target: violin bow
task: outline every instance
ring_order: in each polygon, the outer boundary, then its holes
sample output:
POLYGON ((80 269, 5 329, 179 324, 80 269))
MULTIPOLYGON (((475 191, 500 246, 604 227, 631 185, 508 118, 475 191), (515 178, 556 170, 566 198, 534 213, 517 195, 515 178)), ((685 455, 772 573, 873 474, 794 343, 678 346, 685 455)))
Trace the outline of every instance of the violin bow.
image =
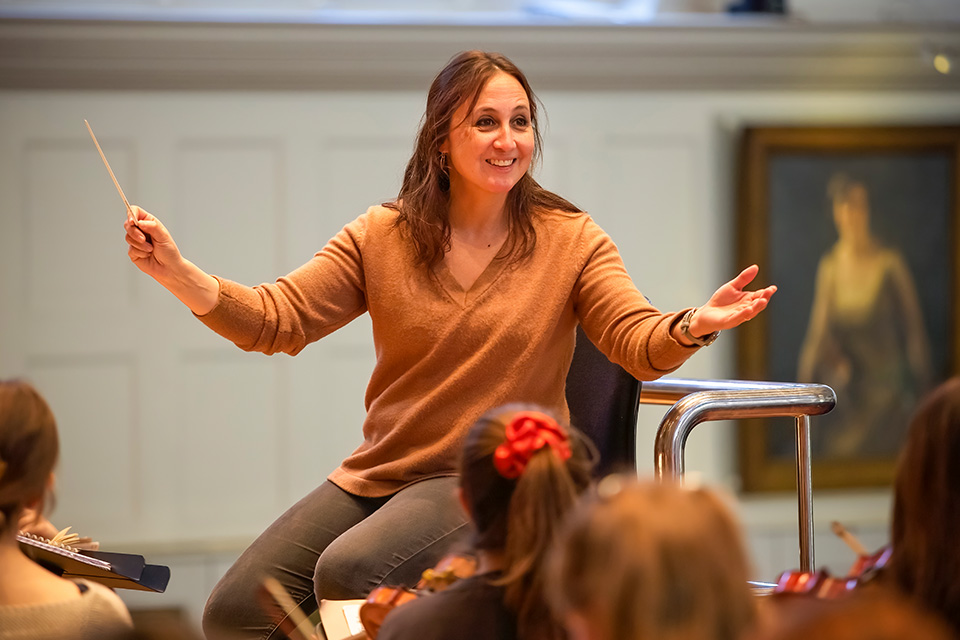
POLYGON ((838 521, 831 522, 831 530, 836 535, 858 556, 868 556, 869 552, 857 538, 851 533, 838 521))
POLYGON ((266 591, 288 616, 294 627, 288 634, 290 640, 314 640, 311 623, 281 584, 275 579, 271 577, 265 577, 262 583, 263 587, 266 591))

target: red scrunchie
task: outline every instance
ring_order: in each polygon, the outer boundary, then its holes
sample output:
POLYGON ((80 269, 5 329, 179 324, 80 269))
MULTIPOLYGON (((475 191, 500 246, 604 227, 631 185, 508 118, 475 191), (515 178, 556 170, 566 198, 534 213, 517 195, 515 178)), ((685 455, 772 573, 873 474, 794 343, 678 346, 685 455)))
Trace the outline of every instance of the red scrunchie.
POLYGON ((568 460, 571 456, 568 435, 553 418, 543 413, 535 411, 518 412, 506 426, 506 439, 494 452, 494 465, 501 476, 508 479, 515 479, 521 475, 532 456, 545 446, 550 446, 562 461, 568 460))

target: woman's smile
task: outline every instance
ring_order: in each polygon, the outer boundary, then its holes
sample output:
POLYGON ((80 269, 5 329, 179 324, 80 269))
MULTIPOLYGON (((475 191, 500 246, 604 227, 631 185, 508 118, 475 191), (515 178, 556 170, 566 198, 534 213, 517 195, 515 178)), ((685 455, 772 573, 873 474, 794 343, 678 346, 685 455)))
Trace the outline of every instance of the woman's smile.
POLYGON ((449 136, 440 148, 441 152, 448 154, 451 194, 457 200, 485 201, 492 195, 501 200, 526 173, 530 165, 535 143, 535 134, 530 119, 530 104, 526 93, 515 77, 505 73, 499 73, 491 78, 481 90, 472 109, 468 102, 463 104, 454 115, 449 136))

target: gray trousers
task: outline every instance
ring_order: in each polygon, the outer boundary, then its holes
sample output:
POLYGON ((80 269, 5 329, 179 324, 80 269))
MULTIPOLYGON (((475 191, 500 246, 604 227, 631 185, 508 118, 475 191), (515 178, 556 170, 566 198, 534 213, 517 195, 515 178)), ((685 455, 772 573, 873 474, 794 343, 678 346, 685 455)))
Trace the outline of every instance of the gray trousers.
POLYGON ((364 598, 377 586, 414 585, 423 570, 433 566, 454 547, 461 551, 469 535, 470 528, 457 496, 458 478, 446 477, 418 482, 391 496, 379 498, 363 498, 350 494, 327 481, 288 510, 257 538, 216 585, 207 602, 203 618, 203 628, 208 640, 245 638, 276 639, 286 637, 277 629, 286 615, 278 606, 265 605, 258 592, 264 577, 271 576, 278 580, 307 615, 318 609, 318 599, 364 598))

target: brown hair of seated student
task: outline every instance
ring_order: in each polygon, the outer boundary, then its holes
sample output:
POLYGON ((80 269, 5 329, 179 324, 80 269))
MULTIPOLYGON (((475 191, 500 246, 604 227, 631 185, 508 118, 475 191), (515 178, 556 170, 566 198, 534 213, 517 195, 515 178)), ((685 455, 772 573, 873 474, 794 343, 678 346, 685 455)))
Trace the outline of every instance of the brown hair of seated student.
POLYGON ((59 442, 56 424, 52 411, 40 394, 28 383, 18 380, 0 381, 0 533, 6 533, 11 527, 18 527, 18 516, 29 503, 42 501, 59 455, 59 442))
POLYGON ((960 633, 960 478, 960 377, 954 377, 940 385, 922 401, 911 422, 906 441, 899 460, 894 486, 894 502, 892 520, 892 555, 889 568, 891 580, 903 592, 945 618, 956 632, 960 633))
POLYGON ((600 483, 598 499, 587 501, 574 511, 550 559, 551 602, 557 614, 565 620, 572 637, 608 640, 736 640, 749 631, 756 620, 755 605, 747 584, 749 565, 739 526, 723 501, 712 491, 611 476, 600 483))
POLYGON ((505 605, 517 615, 517 636, 530 640, 550 640, 564 637, 562 628, 552 617, 545 599, 544 559, 564 517, 590 483, 595 454, 592 444, 576 430, 556 424, 569 437, 570 457, 564 460, 548 445, 533 453, 519 477, 511 480, 501 475, 493 461, 498 447, 505 442, 507 426, 517 415, 532 410, 554 419, 541 409, 522 405, 509 405, 488 413, 475 423, 467 435, 461 461, 461 485, 463 497, 477 531, 476 547, 481 550, 503 553, 502 576, 493 583, 505 587, 505 605))
POLYGON ((775 636, 779 640, 913 640, 919 638, 925 640, 954 640, 955 636, 942 620, 934 617, 901 596, 879 590, 861 590, 844 597, 832 600, 820 600, 817 607, 806 611, 808 618, 775 636))

